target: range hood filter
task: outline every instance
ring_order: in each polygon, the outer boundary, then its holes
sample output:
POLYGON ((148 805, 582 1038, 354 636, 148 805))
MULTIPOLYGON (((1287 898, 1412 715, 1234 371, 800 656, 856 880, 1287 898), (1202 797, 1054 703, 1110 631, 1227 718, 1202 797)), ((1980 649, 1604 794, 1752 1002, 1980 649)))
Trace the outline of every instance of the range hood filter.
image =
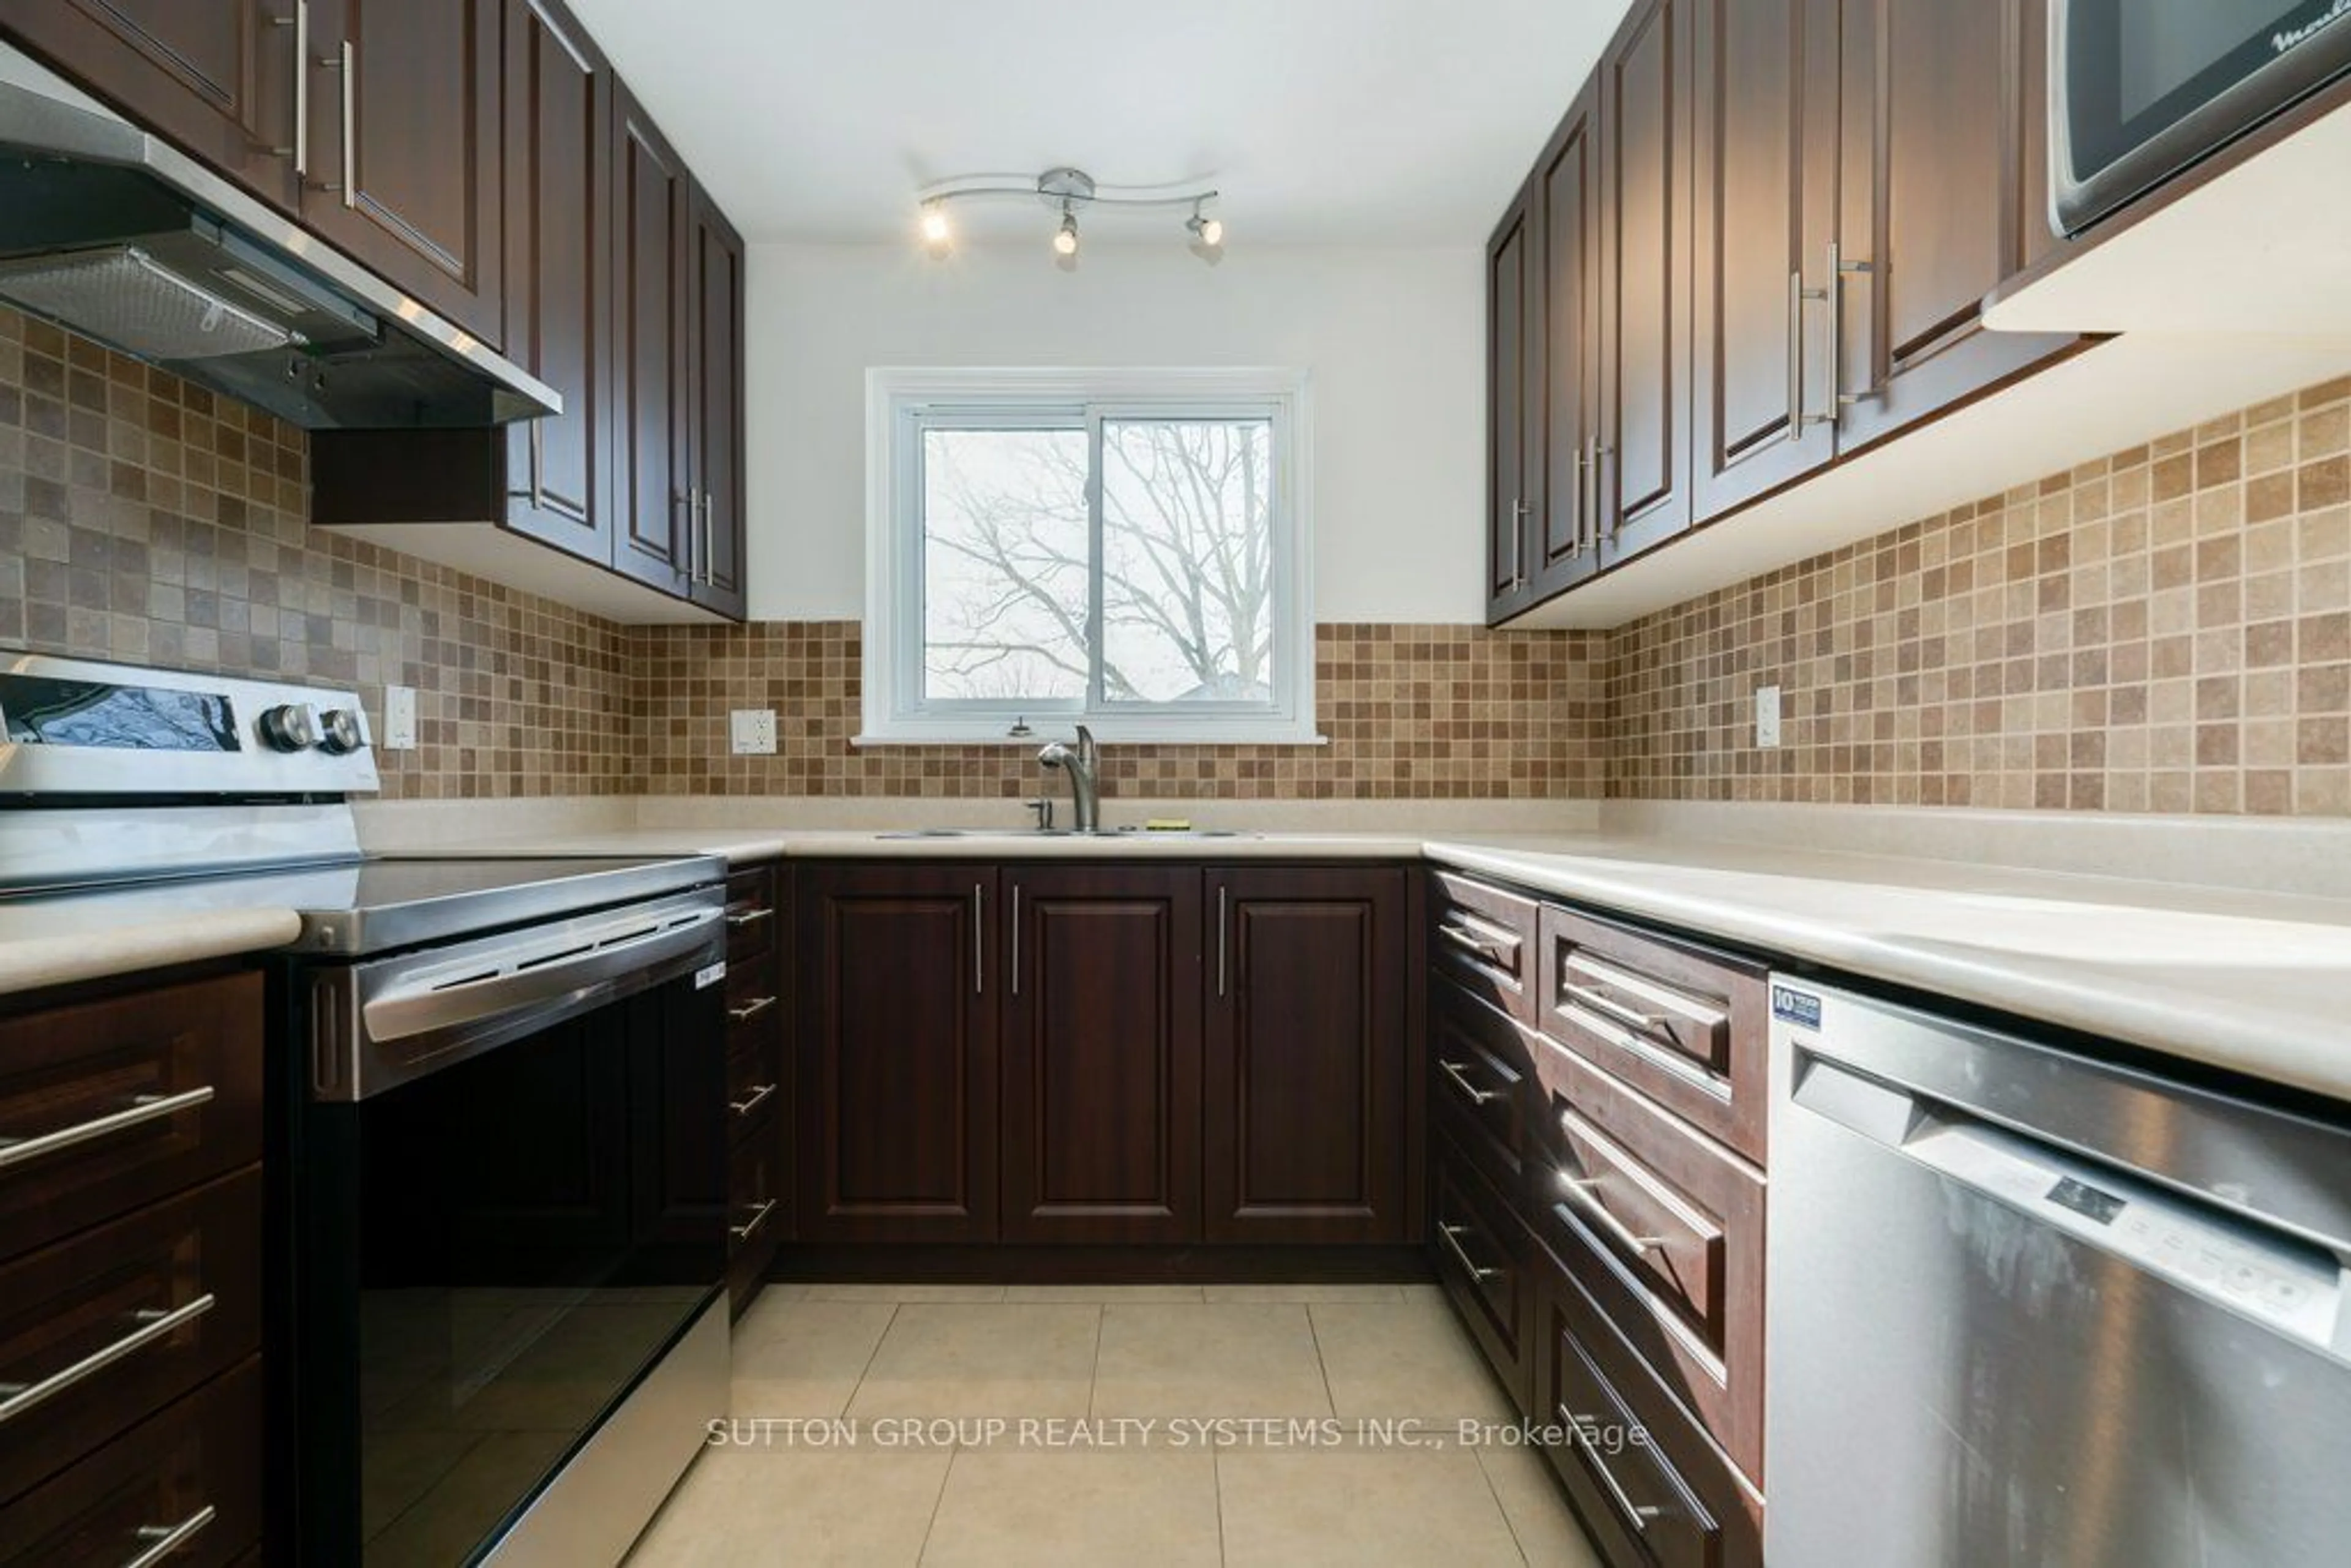
POLYGON ((132 355, 164 361, 200 361, 283 348, 300 340, 298 334, 221 298, 162 264, 138 246, 117 246, 0 262, 0 295, 132 355))

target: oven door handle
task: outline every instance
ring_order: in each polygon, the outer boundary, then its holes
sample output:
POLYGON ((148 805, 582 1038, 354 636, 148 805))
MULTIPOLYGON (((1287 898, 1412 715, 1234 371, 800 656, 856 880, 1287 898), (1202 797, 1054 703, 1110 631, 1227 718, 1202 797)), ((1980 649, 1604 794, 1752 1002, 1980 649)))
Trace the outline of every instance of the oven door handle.
POLYGON ((631 934, 623 934, 566 954, 475 978, 434 982, 425 976, 411 985, 393 984, 370 996, 360 1013, 368 1039, 378 1044, 397 1042, 566 1002, 632 974, 665 967, 690 956, 707 945, 724 913, 715 907, 694 911, 631 934))

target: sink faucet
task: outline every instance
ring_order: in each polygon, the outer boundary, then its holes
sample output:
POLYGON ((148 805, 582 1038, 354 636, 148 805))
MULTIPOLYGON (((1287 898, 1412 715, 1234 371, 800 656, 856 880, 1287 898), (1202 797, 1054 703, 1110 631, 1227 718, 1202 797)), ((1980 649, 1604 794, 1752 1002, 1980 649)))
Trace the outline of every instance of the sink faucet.
POLYGON ((1067 770, 1073 798, 1073 831, 1091 834, 1101 831, 1098 789, 1099 748, 1090 730, 1083 724, 1076 727, 1076 747, 1057 740, 1040 749, 1038 759, 1041 767, 1067 770))

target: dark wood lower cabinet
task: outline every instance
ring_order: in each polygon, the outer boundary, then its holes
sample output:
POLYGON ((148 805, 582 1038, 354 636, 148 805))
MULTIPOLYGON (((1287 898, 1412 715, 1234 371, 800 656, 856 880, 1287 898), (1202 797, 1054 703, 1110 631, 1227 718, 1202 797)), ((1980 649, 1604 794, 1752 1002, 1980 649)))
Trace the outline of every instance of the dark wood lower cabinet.
POLYGON ((1530 1265, 1535 1249, 1510 1203, 1479 1172, 1450 1138, 1440 1132, 1431 1138, 1429 1158, 1432 1186, 1429 1252, 1437 1277, 1460 1318, 1520 1408, 1525 1408, 1531 1394, 1534 1343, 1535 1280, 1530 1265))
POLYGON ((783 1242, 796 1230, 795 1181, 790 1160, 796 1087, 791 1071, 786 941, 779 931, 787 911, 782 873, 772 864, 735 870, 727 883, 728 967, 726 983, 729 1240, 728 1281, 731 1308, 737 1317, 750 1304, 783 1242))
POLYGON ((890 863, 817 862, 800 869, 794 896, 798 937, 800 1236, 812 1242, 987 1242, 998 1238, 998 998, 1003 971, 989 925, 997 903, 998 872, 986 863, 901 862, 890 863))
POLYGON ((1410 967, 1405 873, 1391 868, 1271 868, 1210 872, 1211 951, 1206 1039, 1206 1236, 1210 1242, 1395 1242, 1409 1235, 1407 1086, 1415 1080, 1405 1014, 1410 967))
POLYGON ((1019 1242, 1182 1243, 1199 1239, 1201 1222, 1201 874, 1196 867, 1016 866, 1006 870, 1008 977, 1003 1003, 1002 1190, 1004 1239, 1019 1242))

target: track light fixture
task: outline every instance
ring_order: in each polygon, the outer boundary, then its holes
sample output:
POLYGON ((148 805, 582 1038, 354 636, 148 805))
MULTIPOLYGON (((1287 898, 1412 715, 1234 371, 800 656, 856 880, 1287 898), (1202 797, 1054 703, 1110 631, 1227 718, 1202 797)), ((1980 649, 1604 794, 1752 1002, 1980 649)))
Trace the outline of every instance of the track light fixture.
POLYGON ((1060 223, 1051 238, 1051 250, 1058 261, 1071 262, 1081 246, 1078 214, 1098 208, 1190 208, 1185 227, 1196 250, 1211 261, 1220 253, 1224 239, 1224 222, 1206 210, 1220 194, 1213 185, 1195 181, 1178 185, 1117 187, 1101 185, 1081 170, 1063 166, 1037 176, 973 175, 939 182, 918 191, 920 233, 925 247, 933 256, 945 256, 954 246, 954 231, 946 209, 953 203, 977 200, 1023 199, 1039 201, 1060 214, 1060 223))

